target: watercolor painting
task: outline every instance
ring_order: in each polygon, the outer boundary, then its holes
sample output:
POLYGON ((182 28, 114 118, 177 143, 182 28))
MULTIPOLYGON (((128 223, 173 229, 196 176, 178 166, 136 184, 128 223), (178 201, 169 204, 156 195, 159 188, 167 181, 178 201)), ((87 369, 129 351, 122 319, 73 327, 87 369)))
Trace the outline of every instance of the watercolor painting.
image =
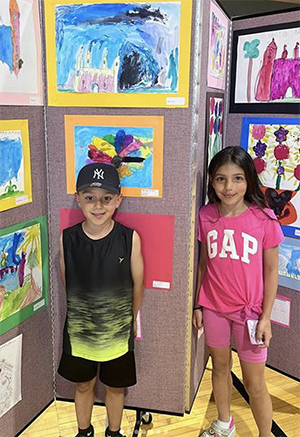
POLYGON ((166 96, 171 97, 171 104, 186 107, 188 95, 191 12, 192 0, 162 1, 155 0, 147 3, 131 1, 118 2, 97 0, 93 2, 86 0, 50 0, 45 2, 46 24, 46 41, 47 45, 49 101, 49 105, 76 106, 155 106, 157 102, 163 102, 163 106, 167 105, 166 96))
POLYGON ((0 212, 8 209, 32 202, 31 175, 28 123, 28 120, 0 120, 0 212))
POLYGON ((279 285, 281 285, 295 290, 300 292, 300 241, 290 238, 286 237, 284 242, 280 244, 279 249, 279 263, 278 267, 279 281, 279 285))
POLYGON ((228 39, 229 19, 219 7, 215 3, 211 2, 210 5, 210 20, 209 43, 208 68, 207 75, 207 85, 210 87, 225 90, 226 71, 228 44, 228 39))
POLYGON ((67 174, 67 192, 71 194, 75 192, 75 182, 80 169, 87 164, 97 162, 111 163, 118 169, 123 195, 133 197, 162 197, 163 145, 163 116, 157 116, 81 116, 65 115, 65 131, 67 174))
POLYGON ((252 156, 255 166, 269 205, 274 211, 283 228, 284 235, 300 239, 300 129, 300 118, 258 118, 244 117, 242 124, 241 146, 252 156))
POLYGON ((0 7, 0 105, 43 105, 42 77, 41 44, 40 26, 39 15, 39 4, 38 0, 1 0, 0 7))
POLYGON ((47 252, 48 248, 47 241, 46 218, 44 216, 25 222, 0 230, 0 332, 1 334, 18 325, 39 310, 45 307, 48 303, 48 271, 47 264, 48 256, 47 252))
POLYGON ((300 28, 299 23, 289 23, 260 28, 253 30, 243 30, 234 32, 233 51, 231 102, 230 110, 245 112, 244 108, 249 112, 299 113, 300 105, 300 77, 299 73, 300 63, 300 28), (234 103, 237 107, 233 108, 234 103))

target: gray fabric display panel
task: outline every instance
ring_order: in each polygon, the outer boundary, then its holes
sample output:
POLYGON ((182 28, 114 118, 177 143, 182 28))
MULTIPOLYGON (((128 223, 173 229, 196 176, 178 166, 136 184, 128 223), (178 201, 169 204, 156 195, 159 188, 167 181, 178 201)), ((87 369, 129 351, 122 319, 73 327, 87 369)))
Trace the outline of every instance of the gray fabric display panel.
MULTIPOLYGON (((22 400, 0 418, 0 436, 13 437, 21 430, 54 399, 53 386, 53 357, 51 309, 49 304, 47 307, 33 315, 19 325, 0 336, 0 346, 23 333, 22 358, 22 369, 21 384, 22 400)), ((47 214, 47 174, 44 129, 44 120, 43 107, 12 107, 0 106, 0 120, 12 120, 27 119, 29 126, 30 154, 31 158, 31 171, 33 202, 0 213, 0 225, 1 229, 47 214)))
MULTIPOLYGON (((298 378, 300 377, 299 360, 294 358, 300 356, 299 329, 299 319, 300 297, 299 291, 280 286, 277 293, 291 299, 291 309, 290 328, 283 327, 276 324, 272 324, 273 337, 269 351, 267 364, 281 371, 298 378)), ((278 116, 281 118, 296 118, 297 114, 252 114, 228 113, 226 120, 226 145, 234 145, 238 147, 241 135, 242 119, 244 116, 250 117, 275 118, 278 116)), ((274 24, 294 22, 300 19, 300 12, 277 14, 274 20, 274 15, 243 20, 233 21, 233 30, 246 29, 253 29, 274 24)), ((278 49, 278 56, 280 56, 281 46, 278 49)))

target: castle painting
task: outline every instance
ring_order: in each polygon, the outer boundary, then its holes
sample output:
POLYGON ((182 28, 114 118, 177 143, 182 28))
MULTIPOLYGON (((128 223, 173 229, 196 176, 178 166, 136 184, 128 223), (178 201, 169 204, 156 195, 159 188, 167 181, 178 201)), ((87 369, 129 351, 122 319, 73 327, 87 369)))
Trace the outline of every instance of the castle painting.
POLYGON ((300 102, 300 52, 299 48, 300 40, 300 27, 299 26, 284 29, 253 33, 240 34, 238 38, 237 51, 235 87, 235 103, 293 103, 300 102))
MULTIPOLYGON (((186 98, 182 96, 183 84, 189 70, 190 24, 191 0, 163 1, 113 3, 97 0, 93 2, 85 0, 79 1, 66 0, 62 3, 57 0, 50 0, 45 3, 46 21, 46 34, 48 69, 52 74, 48 74, 50 106, 53 92, 57 100, 66 106, 73 96, 75 105, 80 105, 80 100, 84 101, 84 106, 92 106, 93 101, 97 101, 97 106, 112 106, 118 95, 164 95, 164 102, 167 95, 183 98, 181 105, 186 105, 186 98)), ((147 106, 147 98, 140 98, 140 103, 147 106)))

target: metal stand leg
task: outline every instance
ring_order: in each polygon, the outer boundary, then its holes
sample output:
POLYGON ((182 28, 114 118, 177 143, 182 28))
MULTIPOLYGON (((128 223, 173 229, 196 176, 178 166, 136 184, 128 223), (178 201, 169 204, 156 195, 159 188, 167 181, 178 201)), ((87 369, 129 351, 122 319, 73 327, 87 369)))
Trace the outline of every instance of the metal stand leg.
POLYGON ((138 436, 141 424, 145 424, 149 425, 152 421, 152 417, 151 413, 149 413, 143 410, 139 409, 137 409, 136 412, 136 421, 132 436, 132 437, 136 437, 138 436))

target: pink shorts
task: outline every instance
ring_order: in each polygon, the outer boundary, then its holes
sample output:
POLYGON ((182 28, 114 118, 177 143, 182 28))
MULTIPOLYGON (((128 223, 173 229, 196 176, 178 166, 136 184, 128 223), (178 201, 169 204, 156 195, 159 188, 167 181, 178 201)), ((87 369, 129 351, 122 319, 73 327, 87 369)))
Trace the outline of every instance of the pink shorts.
POLYGON ((255 345, 251 345, 247 327, 247 319, 258 319, 257 313, 253 312, 248 316, 246 316, 244 310, 235 312, 223 314, 203 307, 203 321, 206 340, 206 344, 210 347, 215 348, 222 348, 230 346, 231 342, 232 333, 239 358, 243 361, 249 363, 262 363, 267 361, 267 348, 261 348, 255 345))

